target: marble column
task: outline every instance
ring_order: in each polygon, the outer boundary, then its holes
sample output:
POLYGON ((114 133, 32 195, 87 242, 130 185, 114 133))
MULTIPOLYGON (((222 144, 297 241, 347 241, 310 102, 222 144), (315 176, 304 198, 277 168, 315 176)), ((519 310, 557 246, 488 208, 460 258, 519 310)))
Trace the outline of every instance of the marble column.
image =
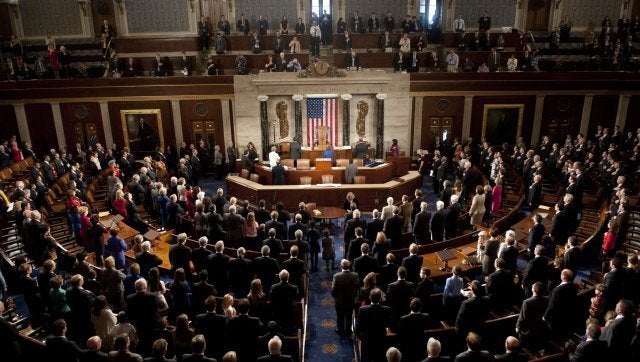
POLYGON ((465 96, 464 103, 462 130, 461 140, 466 140, 470 135, 471 124, 472 114, 473 100, 474 96, 465 96))
POLYGON ((580 127, 580 131, 583 135, 587 135, 588 134, 590 118, 591 111, 593 100, 593 96, 594 95, 590 94, 589 95, 585 95, 582 113, 582 115, 580 127))
POLYGON ((22 142, 31 142, 30 133, 28 126, 25 108, 25 105, 22 103, 18 104, 14 104, 14 110, 18 126, 20 138, 22 142))
POLYGON ((516 0, 515 6, 516 8, 515 15, 514 28, 519 29, 524 29, 526 26, 526 18, 528 6, 528 0, 516 0))
POLYGON ((63 123, 62 118, 60 107, 60 102, 51 102, 51 106, 56 136, 59 147, 66 146, 66 141, 64 135, 63 123))
POLYGON ((104 147, 106 148, 110 147, 114 143, 109 113, 108 104, 107 102, 101 101, 100 103, 99 101, 102 122, 104 133, 105 144, 104 147))
POLYGON ((298 140, 302 144, 303 137, 302 136, 302 107, 301 100, 304 98, 302 94, 296 94, 291 97, 294 101, 294 140, 298 140))
POLYGON ((620 94, 619 97, 618 109, 616 117, 615 125, 619 126, 621 131, 625 130, 627 116, 630 98, 631 96, 627 94, 620 94))
POLYGON ((350 145, 350 100, 353 96, 350 94, 341 94, 340 96, 343 101, 342 113, 343 117, 343 146, 347 146, 350 145))
POLYGON ((182 122, 180 106, 180 100, 171 100, 172 112, 176 145, 180 145, 184 140, 184 138, 182 126, 182 122))
MULTIPOLYGON (((540 130, 542 122, 545 95, 537 95, 536 98, 533 126, 530 142, 530 145, 537 145, 540 139, 540 130)), ((522 136, 524 140, 524 135, 522 135, 522 136)))
POLYGON ((384 159, 384 101, 388 94, 380 93, 376 94, 377 102, 377 107, 376 138, 376 159, 384 159))
POLYGON ((262 144, 262 160, 268 159, 269 147, 269 125, 267 105, 267 101, 269 97, 265 95, 260 95, 256 98, 260 103, 261 138, 262 144))

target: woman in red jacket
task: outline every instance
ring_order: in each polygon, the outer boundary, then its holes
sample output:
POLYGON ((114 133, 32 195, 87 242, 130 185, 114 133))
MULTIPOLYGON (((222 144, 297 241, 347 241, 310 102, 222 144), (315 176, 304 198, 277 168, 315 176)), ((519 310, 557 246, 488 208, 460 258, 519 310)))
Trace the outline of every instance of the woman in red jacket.
POLYGON ((126 205, 126 201, 124 198, 124 192, 121 190, 117 190, 115 199, 113 202, 112 207, 115 212, 120 215, 126 219, 127 217, 126 205))

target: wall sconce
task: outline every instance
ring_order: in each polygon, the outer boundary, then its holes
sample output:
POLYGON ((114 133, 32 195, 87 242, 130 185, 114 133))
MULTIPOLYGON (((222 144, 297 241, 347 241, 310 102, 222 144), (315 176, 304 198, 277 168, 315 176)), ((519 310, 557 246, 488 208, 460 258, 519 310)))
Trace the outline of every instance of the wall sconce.
POLYGON ((87 17, 87 0, 78 0, 78 4, 83 13, 83 16, 87 17))

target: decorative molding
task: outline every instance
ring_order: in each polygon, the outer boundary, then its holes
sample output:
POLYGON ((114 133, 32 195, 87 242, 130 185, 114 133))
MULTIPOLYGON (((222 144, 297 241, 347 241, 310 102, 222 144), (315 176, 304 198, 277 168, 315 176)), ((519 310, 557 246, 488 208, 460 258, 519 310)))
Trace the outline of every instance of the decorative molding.
POLYGON ((257 98, 258 101, 262 102, 266 102, 269 98, 269 96, 265 95, 258 95, 257 98))
POLYGON ((385 93, 378 93, 377 95, 376 93, 376 98, 380 100, 383 100, 387 98, 387 94, 385 93))
POLYGON ((301 94, 294 94, 293 96, 292 94, 292 99, 295 101, 300 101, 305 97, 301 94))
POLYGON ((346 101, 347 101, 353 98, 352 94, 342 94, 341 93, 340 98, 346 101))

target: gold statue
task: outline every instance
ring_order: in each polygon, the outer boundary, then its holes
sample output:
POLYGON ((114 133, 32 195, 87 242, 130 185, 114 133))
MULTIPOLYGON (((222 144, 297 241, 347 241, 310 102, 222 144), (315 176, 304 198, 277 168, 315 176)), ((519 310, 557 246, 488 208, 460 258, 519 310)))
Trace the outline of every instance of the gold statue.
POLYGON ((282 101, 276 104, 276 113, 279 120, 280 126, 280 138, 284 138, 288 137, 289 133, 289 123, 287 118, 287 114, 288 106, 285 101, 282 101))
POLYGON ((359 101, 357 105, 358 113, 358 117, 356 121, 356 132, 359 137, 364 137, 365 135, 365 120, 368 113, 369 107, 368 103, 366 101, 362 100, 360 101, 359 101))

